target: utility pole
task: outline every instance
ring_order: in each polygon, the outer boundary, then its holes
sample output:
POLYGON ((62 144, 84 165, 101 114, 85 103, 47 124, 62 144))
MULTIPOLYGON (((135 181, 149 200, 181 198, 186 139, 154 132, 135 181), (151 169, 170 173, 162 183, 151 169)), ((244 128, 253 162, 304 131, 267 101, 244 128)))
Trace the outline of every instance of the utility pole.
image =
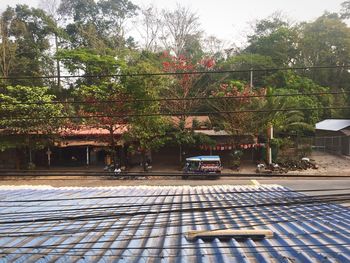
POLYGON ((250 73, 250 88, 253 88, 253 68, 251 68, 250 73))
POLYGON ((273 126, 270 122, 268 125, 267 134, 268 139, 267 142, 267 162, 270 166, 272 163, 272 155, 271 142, 273 138, 273 126))
POLYGON ((251 66, 250 71, 250 87, 252 90, 253 86, 253 69, 252 58, 252 54, 250 54, 250 62, 251 66))

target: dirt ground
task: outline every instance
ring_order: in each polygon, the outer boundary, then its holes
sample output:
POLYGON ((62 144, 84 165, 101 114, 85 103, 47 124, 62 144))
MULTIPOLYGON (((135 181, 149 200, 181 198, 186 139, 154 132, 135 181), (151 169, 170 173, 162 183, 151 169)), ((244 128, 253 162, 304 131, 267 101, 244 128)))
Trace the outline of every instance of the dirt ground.
MULTIPOLYGON (((225 174, 235 173, 240 174, 255 174, 256 165, 247 162, 239 171, 233 171, 229 169, 224 169, 222 177, 220 180, 210 180, 198 178, 194 180, 181 180, 181 176, 162 177, 156 176, 151 176, 152 172, 150 172, 148 176, 126 177, 119 179, 112 176, 104 175, 89 176, 58 176, 50 177, 46 176, 26 177, 15 177, 0 180, 0 185, 12 185, 16 186, 23 185, 49 185, 57 187, 80 187, 78 186, 90 187, 101 186, 99 187, 138 185, 181 185, 188 184, 201 185, 224 184, 232 184, 249 183, 250 180, 255 178, 240 178, 239 175, 237 177, 225 178, 225 174)), ((350 157, 332 155, 325 153, 320 153, 318 152, 309 157, 315 161, 319 168, 317 170, 313 169, 298 171, 291 171, 287 174, 308 175, 325 175, 346 176, 350 176, 350 157)), ((167 167, 157 167, 157 172, 172 173, 176 172, 179 173, 179 169, 167 167)), ((132 172, 137 172, 141 171, 141 168, 137 168, 132 172)))
POLYGON ((305 170, 298 172, 289 172, 292 173, 313 174, 332 175, 350 175, 350 156, 341 156, 333 155, 326 153, 318 152, 314 152, 310 157, 310 159, 315 160, 316 164, 318 165, 318 169, 317 170, 311 169, 305 170))
MULTIPOLYGON (((334 155, 322 152, 313 152, 309 158, 315 161, 318 166, 318 170, 312 169, 305 170, 299 171, 290 171, 287 173, 294 174, 320 174, 324 175, 328 174, 333 175, 350 175, 350 156, 342 156, 334 155)), ((233 171, 224 167, 223 173, 232 173, 232 172, 244 174, 248 174, 255 173, 256 169, 256 165, 250 161, 245 161, 238 171, 233 171)), ((170 172, 179 171, 178 167, 163 167, 159 164, 153 168, 158 171, 170 172)), ((135 170, 142 170, 136 168, 135 170)))

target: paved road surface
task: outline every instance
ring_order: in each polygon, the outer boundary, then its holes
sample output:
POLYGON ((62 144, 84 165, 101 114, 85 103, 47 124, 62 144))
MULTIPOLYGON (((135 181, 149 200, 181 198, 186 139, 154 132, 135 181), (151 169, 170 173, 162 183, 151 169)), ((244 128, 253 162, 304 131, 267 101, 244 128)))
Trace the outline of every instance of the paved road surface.
POLYGON ((119 180, 112 177, 48 177, 42 176, 39 178, 35 178, 13 177, 12 179, 4 180, 0 180, 0 185, 50 185, 54 187, 93 187, 124 186, 140 185, 167 186, 176 186, 187 185, 191 186, 206 185, 250 185, 254 183, 254 179, 261 184, 276 184, 288 187, 296 191, 303 190, 328 189, 328 192, 313 192, 313 194, 325 194, 334 193, 333 189, 340 189, 349 188, 341 193, 350 192, 350 178, 279 178, 228 178, 223 177, 218 180, 195 179, 181 180, 180 177, 159 178, 148 178, 140 177, 136 180, 119 180))

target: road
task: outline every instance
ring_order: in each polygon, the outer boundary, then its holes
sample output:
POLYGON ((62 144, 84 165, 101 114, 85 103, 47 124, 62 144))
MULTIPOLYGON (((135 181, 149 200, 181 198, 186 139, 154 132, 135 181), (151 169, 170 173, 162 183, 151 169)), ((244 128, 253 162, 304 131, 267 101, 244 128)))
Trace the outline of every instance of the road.
POLYGON ((126 179, 122 180, 107 176, 99 177, 86 177, 82 176, 78 177, 60 176, 51 177, 41 176, 36 178, 30 177, 15 177, 0 180, 0 185, 14 186, 15 185, 47 185, 55 187, 99 187, 122 186, 137 186, 141 185, 154 186, 182 186, 186 185, 191 186, 218 185, 240 185, 265 184, 278 184, 292 189, 296 191, 307 190, 327 189, 327 191, 317 192, 312 192, 312 194, 325 194, 350 192, 350 177, 342 178, 270 178, 266 177, 260 178, 244 178, 222 177, 221 179, 217 180, 198 179, 194 178, 187 180, 181 180, 181 177, 168 177, 164 178, 158 177, 148 177, 150 178, 140 177, 132 180, 126 179), (348 189, 343 191, 335 190, 337 189, 348 189))

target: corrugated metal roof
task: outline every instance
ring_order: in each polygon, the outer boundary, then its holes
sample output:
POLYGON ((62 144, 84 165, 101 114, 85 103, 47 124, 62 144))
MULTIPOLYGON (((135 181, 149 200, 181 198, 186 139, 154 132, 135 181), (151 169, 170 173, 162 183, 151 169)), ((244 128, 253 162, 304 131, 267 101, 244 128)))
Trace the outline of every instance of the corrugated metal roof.
MULTIPOLYGON (((193 121, 195 120, 198 122, 199 126, 205 125, 207 123, 211 123, 210 120, 209 116, 187 116, 185 120, 185 128, 187 129, 191 129, 193 126, 193 121)), ((176 125, 178 125, 180 122, 180 118, 177 116, 171 116, 170 118, 172 122, 176 125)))
MULTIPOLYGON (((62 148, 76 146, 109 146, 109 144, 108 142, 104 142, 93 140, 60 140, 60 141, 55 143, 55 146, 61 147, 62 148)), ((119 143, 121 144, 120 141, 119 143)))
POLYGON ((223 130, 218 131, 212 130, 196 130, 193 132, 203 134, 210 136, 230 136, 230 134, 223 130))
POLYGON ((326 119, 316 124, 316 129, 319 130, 337 131, 341 130, 350 126, 350 120, 342 119, 326 119))
MULTIPOLYGON (((102 128, 93 127, 85 126, 78 126, 76 129, 70 128, 61 129, 59 132, 59 135, 68 137, 71 136, 82 136, 101 135, 110 135, 110 131, 108 129, 102 128)), ((114 135, 121 135, 127 132, 128 128, 126 124, 122 124, 118 125, 114 125, 114 135)))
POLYGON ((348 208, 338 205, 328 203, 312 202, 311 198, 277 185, 243 186, 223 186, 204 187, 138 187, 80 188, 0 187, 0 262, 231 262, 350 262, 350 212, 348 208), (272 238, 259 240, 247 239, 241 240, 232 238, 188 241, 185 234, 192 230, 216 230, 218 229, 262 229, 271 230, 274 234, 272 238), (306 200, 311 202, 293 204, 297 200, 306 200))

